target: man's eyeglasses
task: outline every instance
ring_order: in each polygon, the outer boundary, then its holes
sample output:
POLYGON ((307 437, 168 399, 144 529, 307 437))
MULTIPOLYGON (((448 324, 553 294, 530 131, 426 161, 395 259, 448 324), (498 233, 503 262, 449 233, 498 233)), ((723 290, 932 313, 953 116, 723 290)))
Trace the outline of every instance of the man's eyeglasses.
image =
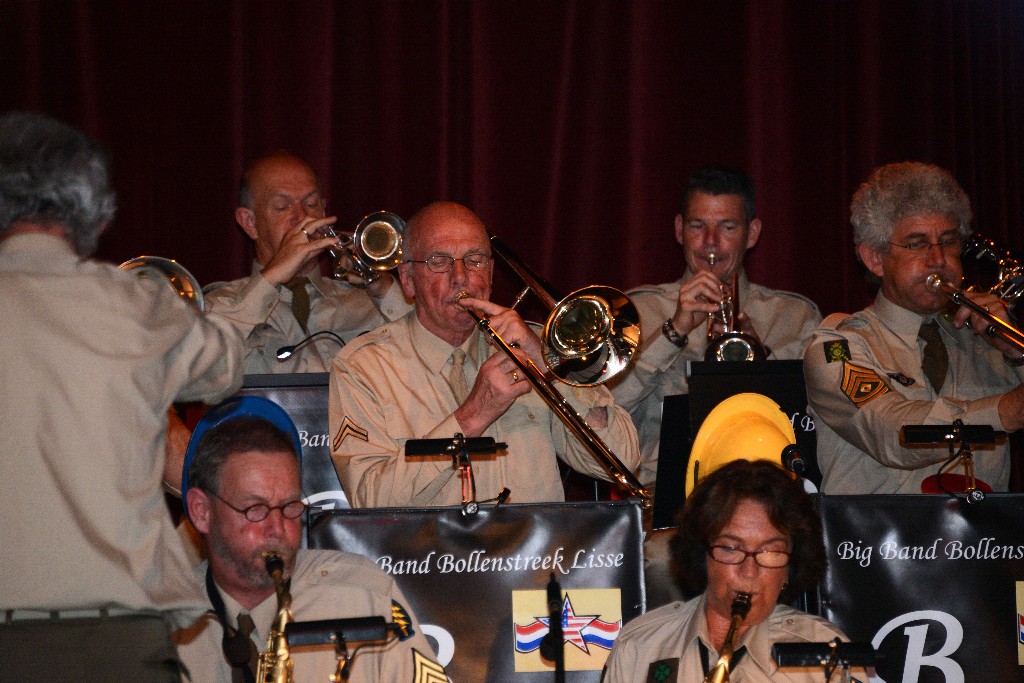
POLYGON ((906 250, 913 256, 923 256, 928 253, 933 246, 937 246, 944 252, 953 252, 960 253, 964 239, 959 235, 948 235, 941 237, 937 243, 931 243, 923 239, 916 239, 906 243, 901 243, 889 242, 890 245, 899 247, 906 250))
POLYGON ((422 260, 409 259, 408 263, 424 263, 433 273, 445 273, 451 271, 455 261, 462 261, 466 269, 472 271, 480 271, 486 268, 492 260, 492 256, 484 254, 471 254, 461 258, 456 258, 445 255, 434 255, 422 260))
POLYGON ((773 550, 749 551, 725 545, 713 545, 708 548, 708 554, 716 561, 724 564, 735 565, 742 564, 748 556, 753 558, 756 564, 765 568, 781 568, 787 566, 790 561, 791 553, 784 551, 773 550))
POLYGON ((233 510, 245 516, 246 519, 251 522, 260 522, 266 519, 272 510, 280 510, 283 517, 287 519, 295 519, 301 516, 308 506, 302 500, 292 500, 278 506, 270 506, 262 503, 258 503, 242 509, 236 507, 220 496, 214 493, 210 493, 216 498, 233 510))

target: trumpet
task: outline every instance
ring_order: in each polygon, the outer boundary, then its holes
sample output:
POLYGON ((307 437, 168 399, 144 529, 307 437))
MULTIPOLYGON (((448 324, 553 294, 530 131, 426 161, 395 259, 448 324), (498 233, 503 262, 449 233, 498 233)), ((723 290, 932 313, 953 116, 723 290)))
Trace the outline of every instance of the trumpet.
MULTIPOLYGON (((766 361, 767 353, 764 347, 752 336, 739 331, 737 326, 740 311, 739 300, 738 274, 734 273, 729 288, 723 287, 723 298, 719 305, 719 311, 712 314, 708 324, 708 344, 705 354, 705 361, 766 361), (715 322, 723 323, 725 329, 723 333, 716 335, 712 327, 715 322)), ((710 254, 708 260, 713 266, 715 254, 710 254)))
POLYGON ((730 666, 735 647, 735 640, 740 626, 750 611, 752 597, 749 593, 738 593, 731 606, 731 616, 730 625, 717 663, 704 679, 704 683, 728 683, 730 679, 730 666))
POLYGON ((347 233, 337 234, 331 226, 324 226, 318 229, 317 234, 324 237, 332 237, 340 240, 338 247, 329 247, 328 251, 333 260, 332 275, 333 279, 345 279, 351 276, 359 277, 366 285, 380 278, 380 273, 397 267, 403 260, 403 244, 406 224, 402 218, 388 211, 378 211, 364 217, 357 226, 350 237, 347 233))
MULTIPOLYGON (((552 311, 544 327, 545 365, 562 382, 576 386, 596 386, 626 368, 640 342, 638 310, 625 294, 613 288, 597 286, 584 288, 556 302, 554 295, 543 285, 538 277, 496 237, 491 236, 493 250, 505 260, 552 311)), ((555 414, 609 473, 613 480, 641 501, 646 510, 653 504, 653 497, 555 388, 540 369, 530 359, 522 360, 509 343, 491 328, 489 320, 469 308, 465 309, 491 342, 509 358, 555 414)), ((469 295, 461 292, 458 299, 469 295)))
POLYGON ((286 634, 287 625, 293 621, 290 609, 291 597, 283 577, 284 561, 280 554, 274 551, 265 551, 263 555, 265 568, 274 581, 278 605, 278 612, 269 634, 266 650, 259 655, 256 679, 257 683, 294 683, 293 662, 290 657, 290 652, 286 634))
POLYGON ((951 301, 957 305, 965 307, 985 319, 988 325, 982 332, 990 337, 1002 339, 1024 353, 1024 333, 1016 327, 992 314, 986 307, 978 304, 966 296, 966 292, 950 284, 937 274, 931 274, 926 279, 926 286, 936 292, 940 292, 947 295, 951 301))

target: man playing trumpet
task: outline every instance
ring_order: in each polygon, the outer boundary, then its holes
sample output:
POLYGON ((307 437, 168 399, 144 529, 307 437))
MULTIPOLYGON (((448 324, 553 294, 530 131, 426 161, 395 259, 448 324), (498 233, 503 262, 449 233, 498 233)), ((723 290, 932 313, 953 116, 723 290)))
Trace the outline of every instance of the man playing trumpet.
POLYGON ((326 202, 317 176, 307 162, 287 152, 278 152, 253 160, 241 177, 235 220, 255 245, 256 255, 251 276, 230 282, 213 283, 204 288, 209 312, 232 321, 246 340, 246 373, 326 372, 340 345, 337 336, 348 342, 355 336, 402 315, 411 308, 387 272, 365 288, 320 276, 320 258, 329 248, 338 246, 338 239, 323 236, 322 229, 335 225, 336 217, 326 215, 326 202), (277 350, 285 346, 295 345, 316 332, 333 332, 337 337, 325 334, 309 343, 285 361, 278 361, 277 350))
MULTIPOLYGON (((408 222, 406 261, 398 269, 404 294, 415 299, 415 310, 397 321, 351 341, 334 360, 330 378, 329 415, 332 457, 352 507, 459 505, 462 500, 462 479, 449 458, 406 458, 404 444, 409 439, 489 436, 508 445, 507 450, 472 459, 477 489, 483 498, 495 497, 503 487, 511 488, 511 502, 545 502, 565 499, 555 456, 588 475, 608 478, 601 466, 540 398, 509 356, 492 349, 467 309, 489 319, 492 330, 543 371, 542 342, 515 311, 490 302, 493 261, 488 234, 479 218, 469 208, 450 202, 437 202, 422 209, 408 222)), ((636 433, 627 413, 613 403, 610 393, 603 387, 573 387, 564 391, 567 401, 630 470, 638 466, 639 456, 636 433)))
MULTIPOLYGON (((1003 341, 978 332, 990 326, 980 314, 962 306, 948 318, 941 313, 949 302, 947 295, 927 284, 930 275, 938 275, 945 283, 958 284, 962 278, 961 247, 970 230, 971 211, 968 197, 948 172, 935 166, 908 162, 877 167, 854 195, 850 209, 858 258, 882 284, 874 305, 858 313, 829 316, 809 340, 804 359, 808 398, 817 425, 819 462, 823 475, 823 493, 922 493, 922 484, 950 456, 946 446, 907 447, 900 443, 900 426, 922 424, 949 424, 956 420, 1011 432, 1024 427, 1024 374, 1021 352, 1003 341)), ((996 491, 1006 491, 1009 478, 1009 446, 1005 443, 975 451, 974 474, 996 491)), ((992 293, 966 293, 967 297, 991 315, 1008 321, 1005 303, 992 293)))
POLYGON ((800 358, 804 340, 822 319, 815 304, 801 295, 755 285, 748 280, 743 268, 745 254, 757 244, 763 225, 756 216, 754 181, 742 171, 715 166, 698 169, 689 180, 683 193, 682 212, 675 217, 675 239, 682 247, 686 270, 681 280, 660 285, 639 287, 629 292, 641 315, 643 347, 633 367, 608 384, 618 404, 629 410, 638 429, 642 453, 642 465, 638 477, 645 486, 655 482, 661 429, 662 404, 665 396, 688 393, 685 362, 704 359, 710 338, 727 330, 713 328, 709 336, 710 316, 718 312, 724 298, 738 294, 729 290, 736 275, 742 311, 735 322, 737 329, 765 347, 768 360, 800 358))

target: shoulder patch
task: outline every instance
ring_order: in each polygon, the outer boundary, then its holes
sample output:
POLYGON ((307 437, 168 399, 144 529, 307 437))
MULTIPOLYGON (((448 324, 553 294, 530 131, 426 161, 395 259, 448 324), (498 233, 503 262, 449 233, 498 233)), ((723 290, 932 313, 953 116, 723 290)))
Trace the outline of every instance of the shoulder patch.
POLYGON ((412 627, 412 621, 407 611, 401 604, 394 600, 391 600, 391 613, 392 621, 398 629, 399 640, 405 640, 416 634, 412 627))
POLYGON ((332 449, 337 450, 345 440, 350 436, 368 443, 368 431, 356 425, 346 414, 332 442, 332 449))
POLYGON ((678 679, 679 658, 672 658, 655 661, 650 664, 648 670, 648 674, 645 680, 649 683, 675 683, 678 679))
POLYGON ((442 666, 429 657, 421 653, 413 647, 412 651, 413 659, 413 683, 448 683, 448 678, 442 666))
POLYGON ((845 361, 850 361, 851 357, 848 342, 844 339, 840 339, 823 342, 824 351, 826 363, 845 361))
POLYGON ((844 366, 841 388, 844 394, 859 408, 864 404, 887 393, 890 389, 883 380, 872 370, 846 362, 844 366))

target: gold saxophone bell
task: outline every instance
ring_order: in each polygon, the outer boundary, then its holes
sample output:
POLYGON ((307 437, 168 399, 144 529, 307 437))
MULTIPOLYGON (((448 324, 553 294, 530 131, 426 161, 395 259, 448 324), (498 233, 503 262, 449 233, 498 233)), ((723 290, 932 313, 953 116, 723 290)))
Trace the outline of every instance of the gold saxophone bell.
POLYGON ((378 211, 364 217, 350 236, 346 234, 337 234, 330 225, 318 229, 318 235, 340 239, 339 247, 330 247, 328 250, 333 259, 332 277, 336 279, 345 279, 350 276, 356 276, 368 284, 379 278, 380 273, 397 267, 403 260, 403 244, 406 225, 404 220, 395 214, 387 211, 378 211))
MULTIPOLYGON (((723 287, 723 297, 719 305, 719 310, 711 315, 708 322, 708 343, 704 361, 766 361, 767 353, 764 347, 752 336, 738 330, 738 320, 740 311, 739 300, 738 274, 733 274, 730 288, 723 287), (715 322, 724 326, 724 332, 716 334, 713 329, 715 322)), ((709 262, 714 263, 712 253, 709 257, 709 262)))
POLYGON ((287 625, 293 621, 290 610, 291 598, 287 585, 283 578, 284 562, 280 554, 274 551, 264 551, 263 556, 266 569, 273 580, 277 597, 278 611, 268 637, 266 650, 259 655, 256 679, 257 683, 294 683, 293 662, 290 657, 290 652, 286 636, 287 625))
POLYGON ((704 679, 704 683, 728 683, 730 679, 730 666, 735 647, 735 640, 738 634, 738 629, 750 611, 752 595, 746 593, 738 593, 731 606, 731 616, 730 625, 717 663, 704 679))
POLYGON ((140 256, 121 263, 118 267, 123 270, 135 272, 140 279, 155 279, 167 282, 176 293, 201 312, 205 311, 205 302, 201 287, 193 275, 175 260, 156 256, 140 256))

